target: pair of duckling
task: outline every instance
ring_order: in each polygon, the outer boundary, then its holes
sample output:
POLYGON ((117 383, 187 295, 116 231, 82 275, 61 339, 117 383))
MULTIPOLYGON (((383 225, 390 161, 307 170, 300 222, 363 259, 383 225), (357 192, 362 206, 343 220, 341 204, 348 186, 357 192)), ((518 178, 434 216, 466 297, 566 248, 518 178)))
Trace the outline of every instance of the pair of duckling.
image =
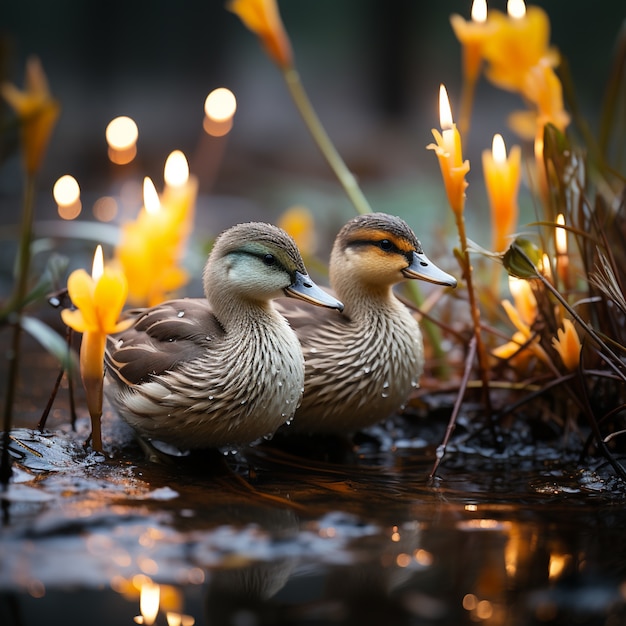
POLYGON ((402 219, 383 213, 372 213, 353 218, 338 232, 330 258, 330 281, 335 293, 324 291, 310 279, 294 241, 280 228, 264 223, 239 224, 223 232, 215 242, 202 275, 206 299, 177 299, 134 313, 136 320, 129 329, 108 338, 105 359, 105 394, 113 406, 142 439, 162 441, 180 449, 209 448, 244 445, 273 434, 285 424, 290 424, 288 432, 321 433, 350 433, 388 417, 404 403, 419 380, 424 362, 422 336, 416 319, 393 293, 392 286, 406 279, 419 279, 454 287, 457 281, 427 259, 414 233, 402 219))

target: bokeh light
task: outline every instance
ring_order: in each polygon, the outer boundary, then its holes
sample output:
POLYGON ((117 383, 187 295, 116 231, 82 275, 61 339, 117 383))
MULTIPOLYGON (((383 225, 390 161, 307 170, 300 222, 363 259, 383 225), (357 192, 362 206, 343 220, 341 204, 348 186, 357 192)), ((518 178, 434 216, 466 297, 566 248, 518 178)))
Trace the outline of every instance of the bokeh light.
POLYGON ((64 219, 69 220, 75 219, 81 213, 82 205, 80 198, 80 188, 75 178, 70 175, 63 175, 55 183, 53 187, 53 196, 57 205, 59 216, 64 219))
POLYGON ((232 91, 226 88, 222 87, 214 90, 208 95, 205 101, 204 108, 205 116, 203 124, 203 128, 207 134, 217 137, 226 135, 232 128, 234 115, 236 111, 237 105, 236 99, 232 91))
POLYGON ((101 222, 111 222, 117 217, 118 211, 118 204, 114 197, 108 196, 103 196, 94 202, 93 211, 94 217, 101 222))
POLYGON ((130 163, 135 157, 137 153, 136 145, 138 138, 138 128, 135 122, 130 117, 124 116, 119 116, 111 121, 106 128, 105 135, 108 146, 108 151, 109 159, 114 163, 120 165, 130 163))

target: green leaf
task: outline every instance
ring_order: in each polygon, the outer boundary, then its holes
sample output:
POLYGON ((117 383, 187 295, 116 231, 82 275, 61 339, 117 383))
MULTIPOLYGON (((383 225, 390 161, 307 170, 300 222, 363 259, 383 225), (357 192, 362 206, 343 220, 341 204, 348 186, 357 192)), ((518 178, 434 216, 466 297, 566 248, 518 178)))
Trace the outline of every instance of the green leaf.
POLYGON ((75 352, 69 349, 66 339, 61 336, 53 329, 40 320, 36 318, 28 316, 21 316, 20 321, 21 327, 33 337, 51 354, 57 357, 61 363, 62 367, 69 372, 77 370, 77 360, 75 352))

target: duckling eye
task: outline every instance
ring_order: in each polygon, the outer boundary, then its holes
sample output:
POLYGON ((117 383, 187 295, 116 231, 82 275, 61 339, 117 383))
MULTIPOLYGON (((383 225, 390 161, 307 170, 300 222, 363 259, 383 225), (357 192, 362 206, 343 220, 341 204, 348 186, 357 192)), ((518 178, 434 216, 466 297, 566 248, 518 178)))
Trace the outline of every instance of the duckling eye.
POLYGON ((394 245, 391 241, 387 239, 382 239, 378 244, 380 248, 384 251, 390 251, 394 249, 394 245))
POLYGON ((264 264, 268 266, 272 266, 275 265, 276 261, 275 256, 271 254, 268 254, 264 255, 263 260, 264 264))

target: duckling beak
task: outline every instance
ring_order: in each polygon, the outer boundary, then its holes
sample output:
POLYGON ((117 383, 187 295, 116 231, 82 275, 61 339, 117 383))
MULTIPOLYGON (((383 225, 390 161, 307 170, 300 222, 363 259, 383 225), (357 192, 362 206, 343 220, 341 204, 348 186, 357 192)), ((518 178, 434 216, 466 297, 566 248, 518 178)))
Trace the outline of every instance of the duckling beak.
POLYGON ((424 253, 418 253, 413 251, 410 265, 402 270, 403 275, 407 278, 414 279, 419 279, 436 284, 448 286, 453 288, 457 286, 457 280, 452 276, 442 270, 429 260, 424 253))
POLYGON ((308 275, 295 271, 295 279, 291 285, 283 290, 287 296, 307 301, 315 305, 331 308, 343 311, 344 305, 315 284, 308 275))

